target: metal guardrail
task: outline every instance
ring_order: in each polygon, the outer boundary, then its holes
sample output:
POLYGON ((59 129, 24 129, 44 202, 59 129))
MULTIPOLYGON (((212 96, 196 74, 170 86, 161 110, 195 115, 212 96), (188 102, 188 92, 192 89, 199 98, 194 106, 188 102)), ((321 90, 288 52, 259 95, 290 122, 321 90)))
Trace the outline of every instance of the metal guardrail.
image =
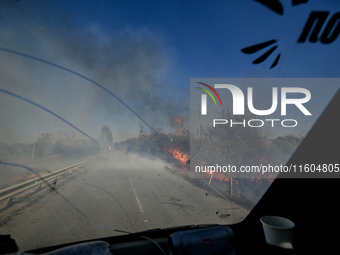
POLYGON ((65 168, 37 177, 31 179, 18 184, 16 184, 6 188, 0 190, 0 201, 7 199, 25 191, 26 191, 46 182, 58 177, 66 172, 70 171, 85 165, 93 158, 81 162, 65 168))

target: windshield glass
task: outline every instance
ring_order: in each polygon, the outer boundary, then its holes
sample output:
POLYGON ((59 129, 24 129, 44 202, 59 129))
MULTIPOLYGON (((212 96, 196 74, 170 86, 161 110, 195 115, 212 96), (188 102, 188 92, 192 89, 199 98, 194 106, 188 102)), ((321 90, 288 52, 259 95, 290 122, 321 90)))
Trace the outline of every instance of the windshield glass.
POLYGON ((284 166, 339 88, 339 6, 337 1, 311 1, 255 1, 133 1, 23 1, 5 0, 0 3, 0 235, 12 235, 22 251, 60 244, 143 231, 151 229, 207 224, 232 224, 242 221, 256 204, 277 176, 279 172, 248 172, 261 166, 284 166), (242 109, 237 106, 233 89, 243 96, 242 109), (246 170, 241 175, 225 169, 242 169, 246 170), (217 173, 218 165, 227 171, 217 173), (227 88, 217 84, 234 85, 227 88))

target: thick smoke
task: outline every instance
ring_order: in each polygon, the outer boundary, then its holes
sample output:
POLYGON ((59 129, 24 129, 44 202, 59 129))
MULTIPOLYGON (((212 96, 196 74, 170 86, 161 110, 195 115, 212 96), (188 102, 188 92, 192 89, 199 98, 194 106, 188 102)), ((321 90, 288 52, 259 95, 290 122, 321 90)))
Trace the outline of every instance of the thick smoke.
MULTIPOLYGON (((173 122, 174 118, 188 116, 188 105, 183 105, 183 98, 173 98, 169 96, 169 88, 174 84, 164 83, 171 68, 172 60, 171 54, 172 50, 166 43, 164 33, 150 30, 144 27, 136 29, 129 28, 127 23, 122 25, 120 30, 111 30, 98 22, 77 25, 76 19, 67 15, 67 11, 57 6, 47 6, 44 1, 5 1, 0 3, 0 31, 1 47, 7 48, 45 59, 80 73, 101 84, 120 98, 153 127, 167 132, 175 129, 173 122)), ((88 82, 68 73, 32 60, 0 51, 0 84, 2 88, 26 97, 52 110, 85 132, 97 138, 103 125, 108 125, 113 132, 114 142, 138 135, 138 127, 142 123, 120 103, 114 98, 88 82)), ((1 141, 10 143, 19 142, 33 142, 39 133, 50 132, 63 132, 72 133, 72 129, 39 109, 4 95, 0 95, 2 124, 0 127, 1 141)), ((77 133, 79 139, 81 134, 77 133)))

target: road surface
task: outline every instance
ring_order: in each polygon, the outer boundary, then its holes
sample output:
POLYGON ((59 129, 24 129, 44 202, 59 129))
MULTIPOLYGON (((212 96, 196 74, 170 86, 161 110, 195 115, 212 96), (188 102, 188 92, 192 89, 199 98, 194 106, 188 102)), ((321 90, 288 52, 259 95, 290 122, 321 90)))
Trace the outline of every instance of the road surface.
POLYGON ((160 160, 153 160, 141 157, 137 155, 116 151, 104 157, 95 159, 80 170, 58 181, 55 186, 58 193, 47 187, 42 190, 23 199, 8 209, 0 212, 0 234, 10 234, 16 241, 21 251, 78 241, 124 234, 118 231, 137 232, 151 229, 198 224, 229 224, 241 221, 248 214, 247 210, 194 185, 184 178, 165 167, 165 163, 160 160))

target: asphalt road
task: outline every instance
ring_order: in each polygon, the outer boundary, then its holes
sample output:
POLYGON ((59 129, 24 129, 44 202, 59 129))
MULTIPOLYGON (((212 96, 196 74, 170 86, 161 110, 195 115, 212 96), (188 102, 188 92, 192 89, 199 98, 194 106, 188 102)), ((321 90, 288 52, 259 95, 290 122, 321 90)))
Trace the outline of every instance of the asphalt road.
POLYGON ((211 194, 207 191, 192 184, 184 178, 165 167, 165 163, 159 160, 153 160, 134 155, 115 151, 104 158, 96 159, 79 171, 58 181, 55 186, 58 193, 48 188, 30 196, 17 203, 10 208, 0 213, 0 234, 10 234, 16 241, 21 251, 77 241, 124 234, 118 231, 137 232, 157 228, 164 228, 196 224, 228 224, 240 222, 249 212, 243 208, 211 194))

